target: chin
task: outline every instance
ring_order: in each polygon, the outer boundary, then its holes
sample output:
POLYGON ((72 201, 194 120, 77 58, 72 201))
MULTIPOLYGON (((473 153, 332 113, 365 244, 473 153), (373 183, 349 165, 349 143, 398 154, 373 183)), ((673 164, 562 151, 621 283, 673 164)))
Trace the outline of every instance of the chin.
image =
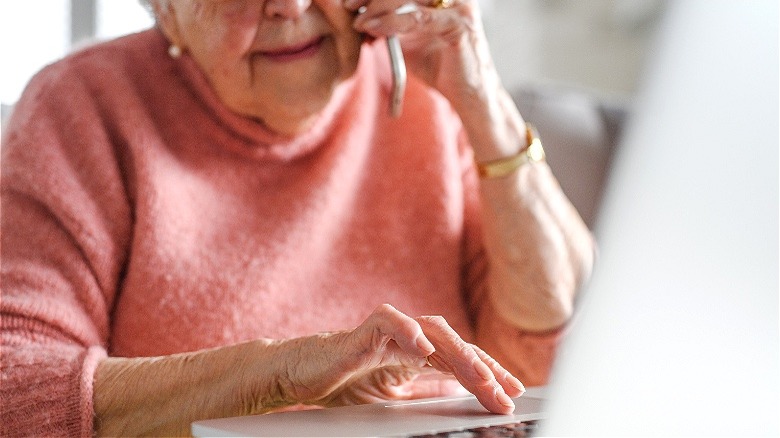
POLYGON ((329 90, 321 90, 315 93, 300 92, 293 96, 288 94, 284 99, 273 99, 276 104, 259 108, 253 108, 243 111, 237 111, 244 115, 258 120, 271 130, 284 136, 293 136, 303 133, 311 127, 327 106, 333 95, 334 87, 329 90))

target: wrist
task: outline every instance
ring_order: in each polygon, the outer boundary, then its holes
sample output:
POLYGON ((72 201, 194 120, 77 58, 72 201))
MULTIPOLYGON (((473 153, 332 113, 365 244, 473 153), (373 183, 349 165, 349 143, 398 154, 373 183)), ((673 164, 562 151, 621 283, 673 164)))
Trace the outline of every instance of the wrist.
POLYGON ((339 339, 344 334, 340 332, 333 332, 277 341, 270 348, 272 376, 265 393, 274 395, 268 402, 274 404, 275 408, 300 404, 322 406, 327 406, 334 396, 334 392, 341 383, 338 378, 338 374, 344 372, 344 367, 339 362, 339 358, 343 357, 332 347, 341 343, 339 339))
POLYGON ((545 160, 545 153, 542 144, 534 127, 530 124, 526 122, 526 147, 522 149, 516 154, 502 158, 486 162, 476 162, 477 170, 480 177, 485 179, 506 177, 526 164, 533 163, 537 163, 545 160))
POLYGON ((269 340, 264 339, 251 341, 233 346, 232 350, 228 359, 233 365, 225 371, 225 375, 236 377, 228 379, 232 382, 231 392, 237 405, 238 412, 231 415, 255 415, 297 404, 302 402, 294 392, 289 390, 290 382, 291 364, 297 363, 291 355, 296 340, 269 340))
POLYGON ((473 100, 480 103, 470 105, 468 109, 457 111, 460 117, 474 152, 474 160, 479 163, 488 163, 514 156, 525 150, 529 145, 526 124, 510 95, 502 88, 496 88, 485 92, 485 97, 473 100))

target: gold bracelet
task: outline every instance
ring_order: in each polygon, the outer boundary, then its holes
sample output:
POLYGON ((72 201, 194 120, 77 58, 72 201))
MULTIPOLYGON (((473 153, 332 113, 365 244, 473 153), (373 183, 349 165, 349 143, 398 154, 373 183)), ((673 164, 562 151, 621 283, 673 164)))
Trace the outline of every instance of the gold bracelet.
POLYGON ((540 162, 545 160, 545 153, 542 144, 534 127, 530 124, 526 122, 526 133, 528 146, 515 155, 508 157, 483 163, 476 163, 478 173, 481 178, 495 178, 507 176, 525 164, 530 163, 540 162))

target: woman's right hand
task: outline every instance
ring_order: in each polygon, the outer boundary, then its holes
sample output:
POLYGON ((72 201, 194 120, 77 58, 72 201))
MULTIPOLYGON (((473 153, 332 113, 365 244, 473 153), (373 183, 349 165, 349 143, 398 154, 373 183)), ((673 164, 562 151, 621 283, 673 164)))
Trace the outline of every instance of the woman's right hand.
POLYGON ((376 402, 386 400, 413 398, 422 395, 445 395, 453 386, 444 384, 438 388, 442 393, 415 391, 414 381, 425 367, 431 366, 439 371, 453 375, 462 386, 475 395, 489 411, 501 414, 511 413, 515 407, 510 397, 520 396, 524 390, 522 384, 495 361, 476 346, 466 343, 447 323, 442 317, 425 316, 414 319, 387 305, 381 305, 362 324, 353 330, 326 334, 282 342, 279 346, 288 352, 277 357, 286 363, 286 371, 278 377, 284 398, 304 403, 328 406, 376 402))
POLYGON ((490 411, 503 414, 512 412, 514 406, 510 398, 523 393, 522 384, 477 347, 464 342, 441 317, 410 318, 389 305, 381 305, 361 325, 352 330, 279 341, 262 339, 239 344, 167 356, 130 358, 110 357, 98 364, 94 381, 95 430, 98 435, 118 436, 135 435, 180 435, 189 433, 190 423, 196 420, 262 413, 301 403, 325 406, 334 406, 447 394, 453 387, 442 380, 418 384, 415 379, 429 363, 433 368, 452 375, 490 411))

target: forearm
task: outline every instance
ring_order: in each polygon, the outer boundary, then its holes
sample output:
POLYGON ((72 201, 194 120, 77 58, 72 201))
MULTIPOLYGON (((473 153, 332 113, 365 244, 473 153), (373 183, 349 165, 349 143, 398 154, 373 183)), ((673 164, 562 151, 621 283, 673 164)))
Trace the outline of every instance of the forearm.
POLYGON ((521 329, 529 331, 545 331, 559 327, 572 316, 575 294, 590 274, 593 261, 594 245, 592 236, 576 211, 562 192, 547 164, 542 163, 526 166, 505 179, 481 181, 481 190, 484 242, 489 261, 488 284, 496 310, 507 320, 521 329))
MULTIPOLYGON (((594 243, 591 234, 575 209, 564 194, 547 164, 542 162, 523 165, 507 176, 480 179, 480 190, 483 237, 489 264, 488 285, 494 306, 504 319, 523 330, 532 331, 545 331, 561 326, 571 317, 576 292, 589 274, 593 263, 594 243)), ((486 98, 478 105, 472 105, 462 118, 477 162, 484 162, 516 155, 528 146, 525 123, 507 92, 494 80, 495 88, 483 92, 486 98)))
POLYGON ((284 398, 275 382, 277 360, 273 360, 275 345, 269 341, 255 341, 222 348, 153 358, 107 358, 96 369, 94 404, 96 419, 96 433, 101 436, 154 435, 160 436, 189 435, 189 424, 194 420, 264 412, 293 402, 284 398))
POLYGON ((361 325, 350 331, 334 332, 281 341, 255 341, 228 347, 156 358, 108 359, 100 364, 95 374, 95 403, 97 435, 181 435, 189 433, 189 425, 193 420, 258 413, 297 403, 316 404, 325 406, 373 401, 401 396, 399 389, 413 378, 428 360, 438 370, 452 373, 465 388, 474 393, 485 407, 496 413, 506 413, 514 408, 509 395, 517 398, 523 391, 521 383, 480 350, 462 340, 442 317, 420 317, 414 320, 388 305, 378 307, 361 325))

